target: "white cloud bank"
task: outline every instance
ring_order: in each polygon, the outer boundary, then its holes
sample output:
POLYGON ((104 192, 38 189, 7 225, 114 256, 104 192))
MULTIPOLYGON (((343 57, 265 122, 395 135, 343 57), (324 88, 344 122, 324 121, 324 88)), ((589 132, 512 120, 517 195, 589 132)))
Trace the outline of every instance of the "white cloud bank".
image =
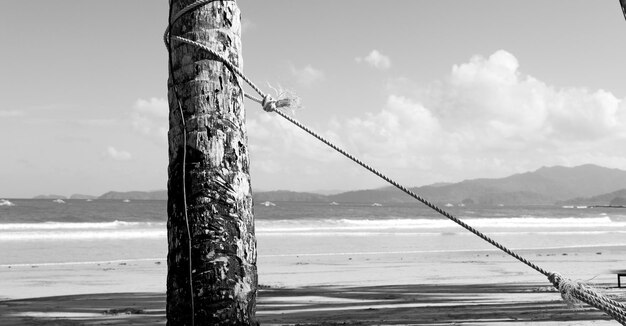
MULTIPOLYGON (((413 185, 439 181, 457 181, 468 178, 483 177, 497 177, 551 165, 576 165, 590 163, 626 169, 626 101, 604 90, 589 90, 585 88, 557 88, 519 71, 519 61, 511 53, 501 50, 488 57, 475 56, 466 63, 453 66, 449 75, 426 88, 413 90, 408 94, 400 95, 392 88, 387 96, 386 104, 379 112, 331 123, 324 134, 383 170, 403 179, 406 184, 413 185)), ((306 166, 305 171, 323 170, 328 161, 337 160, 345 161, 346 170, 349 163, 338 156, 329 157, 327 150, 302 138, 311 138, 301 133, 294 134, 293 127, 266 121, 251 121, 250 136, 255 163, 267 172, 284 169, 287 161, 290 166, 306 166), (272 144, 274 150, 258 144, 272 144)))
POLYGON ((163 98, 151 98, 147 100, 143 99, 139 99, 134 103, 131 115, 131 120, 133 128, 139 132, 151 138, 160 144, 167 144, 167 135, 169 126, 168 122, 169 112, 169 106, 167 100, 163 98))
POLYGON ((0 110, 0 117, 6 118, 19 117, 24 115, 24 113, 23 111, 13 110, 0 110))
POLYGON ((106 155, 110 158, 115 160, 122 161, 131 160, 132 156, 129 152, 125 151, 119 150, 112 146, 109 146, 106 151, 106 155))
POLYGON ((298 84, 302 86, 309 87, 316 83, 320 82, 320 81, 324 80, 325 76, 323 72, 315 68, 310 65, 306 65, 306 66, 302 68, 298 68, 290 64, 290 69, 292 74, 295 78, 298 84))
POLYGON ((248 18, 242 17, 241 22, 241 32, 244 33, 248 32, 252 30, 256 29, 257 25, 251 20, 248 18))
POLYGON ((379 52, 378 50, 374 49, 367 56, 363 57, 358 57, 354 59, 358 63, 365 62, 376 69, 383 70, 389 69, 391 66, 391 59, 387 56, 379 52))

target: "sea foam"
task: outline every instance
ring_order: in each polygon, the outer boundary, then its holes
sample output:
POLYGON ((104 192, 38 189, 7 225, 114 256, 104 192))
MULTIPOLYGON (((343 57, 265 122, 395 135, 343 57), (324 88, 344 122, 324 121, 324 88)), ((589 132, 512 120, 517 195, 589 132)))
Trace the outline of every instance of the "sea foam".
MULTIPOLYGON (((257 229, 259 233, 322 232, 368 231, 397 230, 431 230, 457 228, 455 223, 446 219, 373 219, 328 219, 316 220, 310 219, 308 220, 293 220, 257 221, 257 229)), ((567 229, 575 228, 579 229, 586 228, 590 229, 607 228, 626 228, 626 222, 615 222, 608 216, 588 218, 550 218, 528 217, 504 218, 483 218, 463 219, 466 223, 477 228, 486 229, 567 229)))
POLYGON ((0 241, 23 241, 46 240, 91 240, 114 239, 166 238, 166 223, 113 221, 114 222, 84 223, 52 222, 34 223, 14 223, 0 224, 0 241))
MULTIPOLYGON (((384 219, 303 219, 281 220, 256 220, 256 231, 259 236, 346 236, 366 237, 381 234, 414 235, 431 236, 465 234, 454 222, 444 219, 408 219, 404 218, 384 219)), ((0 224, 0 241, 68 240, 131 239, 167 238, 166 222, 130 222, 117 220, 110 222, 90 222, 82 223, 66 222, 14 223, 0 224)), ((616 233, 626 233, 626 221, 622 220, 615 221, 609 216, 578 218, 569 217, 563 218, 520 217, 508 218, 468 218, 463 221, 478 229, 493 234, 509 235, 534 234, 567 234, 574 235, 616 233)))
POLYGON ((116 220, 111 222, 83 222, 79 223, 67 222, 53 222, 31 223, 12 223, 0 224, 0 230, 51 230, 74 229, 111 229, 125 227, 130 227, 146 225, 150 226, 153 225, 165 225, 165 223, 139 222, 129 222, 116 220))

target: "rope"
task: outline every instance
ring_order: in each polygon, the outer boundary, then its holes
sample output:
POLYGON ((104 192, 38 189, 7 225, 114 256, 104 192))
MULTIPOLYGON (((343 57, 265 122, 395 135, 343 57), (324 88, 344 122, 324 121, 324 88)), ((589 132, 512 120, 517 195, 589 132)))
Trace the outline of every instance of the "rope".
POLYGON ((189 220, 188 215, 187 197, 186 190, 186 166, 187 132, 186 122, 175 79, 173 72, 173 67, 171 51, 169 45, 171 42, 169 30, 173 23, 184 14, 204 3, 215 1, 216 0, 201 0, 186 7, 180 11, 172 18, 172 1, 170 1, 169 11, 170 23, 168 24, 164 39, 168 52, 168 68, 174 94, 177 104, 183 130, 183 155, 181 171, 182 177, 183 210, 187 235, 189 276, 190 305, 191 311, 191 325, 195 326, 195 302, 193 282, 192 244, 192 240, 189 220))
MULTIPOLYGON (((171 28, 176 21, 182 16, 196 8, 201 6, 219 0, 200 0, 190 4, 179 11, 172 18, 171 14, 172 12, 171 3, 170 1, 170 20, 168 25, 164 34, 164 42, 169 51, 169 33, 171 28)), ((225 0, 230 1, 232 0, 225 0)))
POLYGON ((550 273, 543 269, 514 252, 450 214, 432 203, 421 197, 377 170, 366 164, 359 159, 345 151, 283 112, 277 109, 278 107, 277 102, 272 99, 270 95, 263 92, 236 67, 225 58, 203 44, 177 36, 172 36, 172 39, 198 47, 208 52, 224 63, 229 69, 238 75, 252 87, 263 99, 261 100, 245 93, 246 97, 256 102, 261 104, 264 110, 270 112, 275 112, 283 118, 295 125, 341 154, 407 194, 417 200, 481 238, 501 250, 517 259, 546 276, 550 273))
POLYGON ((622 303, 611 299, 599 293, 591 287, 583 283, 564 278, 559 273, 551 273, 548 279, 559 291, 563 299, 570 307, 574 308, 578 306, 580 302, 584 302, 598 309, 603 311, 609 315, 614 319, 623 325, 626 325, 626 306, 622 303))
POLYGON ((176 86, 173 86, 176 99, 183 126, 183 149, 182 172, 182 182, 183 204, 183 209, 186 227, 188 243, 189 276, 190 297, 191 301, 190 301, 192 313, 192 326, 195 326, 195 309, 193 279, 192 248, 192 240, 188 215, 187 206, 186 183, 186 159, 187 137, 187 131, 185 119, 183 112, 181 103, 176 90, 176 86))
MULTIPOLYGON (((255 84, 237 67, 226 58, 204 44, 178 36, 169 36, 169 25, 163 38, 188 44, 204 50, 213 56, 235 74, 243 79, 262 99, 257 98, 244 92, 246 97, 260 104, 265 111, 274 112, 285 119, 336 151, 428 207, 484 240, 502 251, 547 277, 550 282, 561 292, 563 298, 572 298, 586 303, 608 314, 622 325, 626 325, 626 306, 597 292, 587 285, 564 278, 557 273, 547 271, 518 254, 444 210, 395 181, 376 169, 365 163, 280 110, 277 109, 291 105, 289 99, 274 100, 270 95, 265 93, 255 84)), ((191 6, 197 7, 200 3, 204 4, 217 0, 203 0, 192 4, 182 10, 186 13, 192 10, 191 6)), ((166 40, 166 46, 170 51, 170 46, 166 40)), ((178 19, 183 14, 175 16, 178 19)), ((620 0, 624 5, 624 0, 620 0)))

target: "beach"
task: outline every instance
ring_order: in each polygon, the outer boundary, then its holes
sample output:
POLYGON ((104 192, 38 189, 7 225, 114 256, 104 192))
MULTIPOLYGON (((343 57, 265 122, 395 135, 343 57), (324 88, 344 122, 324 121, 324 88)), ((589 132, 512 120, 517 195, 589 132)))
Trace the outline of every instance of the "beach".
POLYGON ((626 0, 612 1, 256 1, 171 0, 165 1, 0 1, 4 64, 0 80, 4 88, 0 113, 0 326, 151 325, 214 326, 245 321, 252 325, 332 326, 345 325, 626 325, 626 25, 626 0))
MULTIPOLYGON (((369 254, 259 257, 259 278, 261 284, 257 304, 257 315, 262 325, 288 325, 299 324, 322 325, 358 324, 365 325, 394 325, 415 324, 436 325, 459 324, 471 325, 498 324, 558 325, 617 324, 594 308, 570 309, 545 279, 531 269, 496 251, 463 252, 444 254, 425 253, 369 254)), ((15 299, 0 302, 0 317, 5 325, 36 325, 54 321, 56 325, 107 324, 155 325, 165 323, 165 261, 122 261, 75 265, 13 266, 2 270, 3 295, 15 299)), ((607 271, 624 257, 626 248, 605 248, 534 251, 523 252, 528 257, 573 279, 586 280, 614 298, 626 302, 626 289, 617 289, 615 275, 607 271)))
MULTIPOLYGON (((325 214, 323 220, 283 218, 297 210, 306 211, 307 207, 294 207, 271 213, 281 217, 274 220, 263 218, 271 209, 257 209, 260 219, 257 224, 259 290, 257 304, 257 316, 262 325, 400 325, 413 324, 436 325, 510 325, 617 325, 606 314, 586 306, 576 310, 568 308, 544 276, 453 225, 425 216, 417 221, 405 220, 398 207, 391 217, 359 219, 344 215, 387 214, 366 207, 332 208, 343 216, 332 218, 326 207, 317 209, 325 214)), ((50 223, 26 225, 5 222, 0 244, 5 248, 0 266, 0 317, 3 325, 116 325, 152 325, 165 323, 166 242, 162 221, 112 222, 89 224, 50 223)), ((626 289, 617 289, 616 276, 609 271, 622 268, 626 245, 621 240, 626 229, 621 217, 595 211, 576 217, 580 223, 571 227, 572 212, 558 208, 559 220, 533 220, 533 216, 496 218, 488 226, 478 219, 472 221, 528 259, 545 269, 594 286, 607 295, 620 301, 626 301, 626 289)), ((502 215, 501 209, 493 214, 502 215)))

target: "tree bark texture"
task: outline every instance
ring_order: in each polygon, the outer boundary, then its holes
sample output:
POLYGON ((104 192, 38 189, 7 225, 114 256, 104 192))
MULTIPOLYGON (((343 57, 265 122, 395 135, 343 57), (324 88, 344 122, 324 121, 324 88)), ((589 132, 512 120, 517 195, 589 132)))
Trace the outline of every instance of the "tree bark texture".
MULTIPOLYGON (((168 224, 167 325, 192 325, 192 317, 194 325, 256 325, 255 308, 257 286, 256 247, 249 169, 249 161, 243 95, 237 76, 219 61, 203 50, 180 42, 171 41, 172 67, 168 84, 169 114, 168 224), (189 249, 183 187, 186 191, 187 213, 191 237, 191 253, 189 249), (181 119, 176 93, 178 93, 186 128, 181 119), (183 185, 183 151, 186 151, 185 180, 183 185), (190 257, 192 283, 190 288, 190 257), (192 312, 192 295, 194 308, 192 312)), ((180 18, 171 28, 171 34, 181 36, 207 45, 241 68, 242 64, 240 11, 235 1, 215 1, 199 7, 180 18)), ((195 0, 171 0, 171 17, 195 0)))

